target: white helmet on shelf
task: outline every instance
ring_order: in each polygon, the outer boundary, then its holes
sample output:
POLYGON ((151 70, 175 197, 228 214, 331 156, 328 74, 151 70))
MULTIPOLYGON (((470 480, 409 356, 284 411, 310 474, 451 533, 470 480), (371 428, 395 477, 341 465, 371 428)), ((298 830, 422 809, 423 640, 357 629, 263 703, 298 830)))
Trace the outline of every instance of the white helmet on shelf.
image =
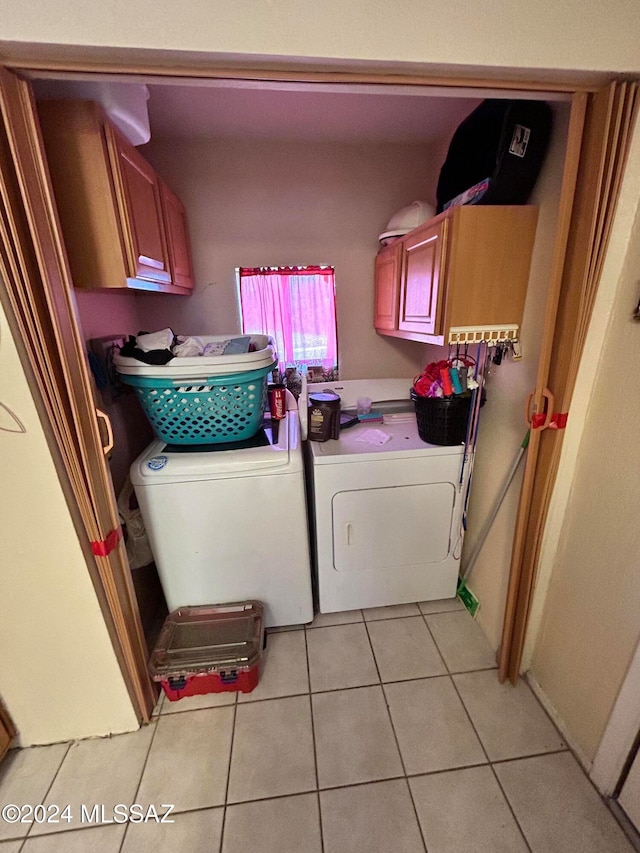
POLYGON ((378 239, 383 246, 397 237, 402 236, 435 216, 435 207, 426 201, 414 201, 394 214, 388 223, 384 232, 380 234, 378 239))

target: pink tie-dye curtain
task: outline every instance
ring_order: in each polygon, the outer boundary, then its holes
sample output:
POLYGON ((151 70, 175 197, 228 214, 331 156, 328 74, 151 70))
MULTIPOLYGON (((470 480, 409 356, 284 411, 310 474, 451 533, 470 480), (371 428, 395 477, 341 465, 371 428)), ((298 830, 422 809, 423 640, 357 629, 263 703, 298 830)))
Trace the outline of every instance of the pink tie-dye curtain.
POLYGON ((299 364, 320 365, 327 370, 332 370, 337 364, 334 272, 331 267, 240 268, 240 291, 243 332, 269 334, 274 338, 281 366, 299 364))

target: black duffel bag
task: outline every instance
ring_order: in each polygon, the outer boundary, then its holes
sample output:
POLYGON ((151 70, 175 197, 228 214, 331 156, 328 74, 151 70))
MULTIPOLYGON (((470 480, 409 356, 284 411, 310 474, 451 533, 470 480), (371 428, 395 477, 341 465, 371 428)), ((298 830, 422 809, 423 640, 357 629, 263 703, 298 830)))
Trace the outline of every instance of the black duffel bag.
POLYGON ((489 99, 482 102, 457 128, 452 138, 445 161, 441 170, 437 187, 437 214, 449 207, 451 202, 490 205, 525 204, 535 184, 548 146, 552 123, 552 112, 548 104, 542 101, 489 99))

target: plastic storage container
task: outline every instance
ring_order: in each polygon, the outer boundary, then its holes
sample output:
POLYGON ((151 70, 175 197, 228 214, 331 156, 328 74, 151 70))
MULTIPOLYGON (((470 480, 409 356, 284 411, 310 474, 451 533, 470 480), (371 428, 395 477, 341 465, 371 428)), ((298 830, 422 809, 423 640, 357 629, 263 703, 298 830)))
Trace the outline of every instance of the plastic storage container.
MULTIPOLYGON (((114 355, 114 363, 123 383, 133 386, 139 401, 157 437, 170 444, 183 445, 211 444, 248 439, 257 433, 262 422, 267 401, 267 376, 277 363, 272 339, 263 335, 255 335, 250 338, 256 348, 255 352, 227 355, 176 358, 165 365, 147 365, 133 358, 114 355)), ((229 341, 229 336, 201 336, 203 343, 229 341)))
POLYGON ((255 600, 229 604, 181 608, 169 613, 149 662, 149 671, 153 679, 161 684, 166 695, 172 702, 187 696, 230 691, 251 692, 259 681, 259 662, 264 642, 263 605, 255 600))

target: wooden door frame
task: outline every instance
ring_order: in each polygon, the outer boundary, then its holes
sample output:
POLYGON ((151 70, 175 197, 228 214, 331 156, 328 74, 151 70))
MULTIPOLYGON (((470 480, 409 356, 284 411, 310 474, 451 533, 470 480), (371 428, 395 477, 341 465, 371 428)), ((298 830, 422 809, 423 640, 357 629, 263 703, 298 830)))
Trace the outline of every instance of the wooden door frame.
POLYGON ((563 446, 564 426, 570 407, 613 223, 638 107, 638 81, 614 81, 593 94, 582 118, 584 129, 581 145, 573 153, 568 147, 566 159, 572 158, 570 167, 565 169, 565 181, 572 172, 575 177, 572 199, 573 208, 566 220, 568 238, 563 244, 561 263, 557 262, 560 251, 556 252, 536 383, 534 419, 515 532, 501 647, 498 658, 500 681, 508 678, 515 684, 519 676, 547 517, 555 485, 563 446))
MULTIPOLYGON (((488 91, 511 92, 516 98, 518 93, 561 93, 573 98, 572 115, 577 116, 595 86, 585 85, 577 80, 559 82, 557 74, 542 80, 477 78, 433 75, 419 73, 361 72, 327 68, 313 71, 301 64, 295 67, 288 64, 287 69, 262 67, 229 67, 213 64, 197 64, 195 60, 181 65, 169 60, 110 60, 86 58, 56 58, 54 49, 51 58, 36 60, 28 58, 7 60, 5 67, 26 78, 60 73, 98 75, 113 75, 114 79, 181 79, 186 82, 194 78, 261 81, 265 84, 283 82, 338 84, 364 84, 390 86, 436 87, 441 90, 464 88, 485 97, 488 91)), ((556 239, 555 266, 563 262, 571 216, 575 186, 566 172, 566 161, 560 205, 563 213, 559 221, 562 225, 556 239)), ((577 119, 571 124, 567 147, 579 152, 582 140, 582 128, 577 119)), ((102 602, 103 611, 107 608, 110 619, 122 620, 124 616, 111 597, 102 602)), ((544 403, 540 388, 536 388, 535 404, 540 411, 544 403)), ((131 677, 126 661, 122 665, 126 681, 131 677)), ((548 316, 545 323, 554 322, 548 316)))
MULTIPOLYGON (((532 402, 532 417, 545 411, 547 400, 545 396, 546 391, 559 302, 563 283, 563 277, 576 190, 588 99, 584 93, 575 93, 572 102, 563 175, 549 288, 547 295, 542 337, 543 343, 538 363, 536 382, 532 402)), ((531 586, 526 590, 519 578, 514 577, 514 567, 522 565, 527 546, 531 543, 532 533, 529 522, 534 485, 538 471, 537 465, 543 431, 533 428, 530 433, 514 534, 510 579, 505 605, 505 617, 500 645, 497 656, 501 681, 508 677, 515 685, 519 672, 520 656, 515 667, 512 652, 513 642, 524 642, 532 596, 531 586)), ((556 430, 553 439, 559 438, 556 430)), ((531 585, 534 578, 528 578, 531 585)))
POLYGON ((1 701, 0 702, 0 762, 3 759, 17 733, 13 722, 1 701))
POLYGON ((147 656, 138 606, 119 528, 119 516, 103 446, 98 413, 73 307, 71 280, 30 86, 6 69, 0 68, 2 138, 1 136, 3 236, 3 278, 0 282, 0 295, 37 408, 113 646, 138 721, 149 721, 156 694, 146 667, 147 656))

